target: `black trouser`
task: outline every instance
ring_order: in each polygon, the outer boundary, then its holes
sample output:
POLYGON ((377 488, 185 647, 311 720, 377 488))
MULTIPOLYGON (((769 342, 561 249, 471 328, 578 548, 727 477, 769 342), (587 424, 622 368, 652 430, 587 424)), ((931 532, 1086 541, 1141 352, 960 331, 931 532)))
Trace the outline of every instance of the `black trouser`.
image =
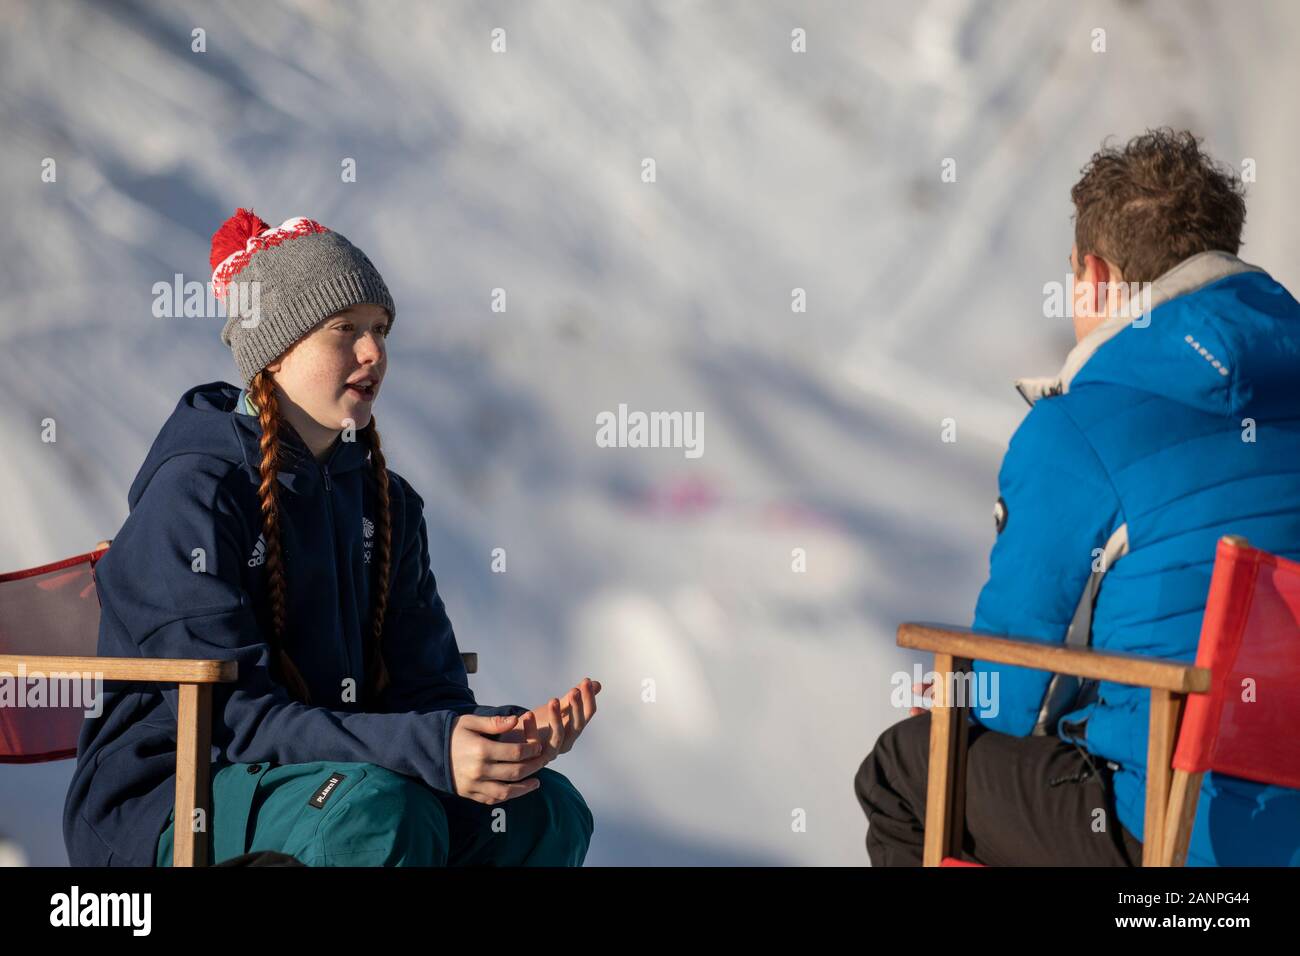
MULTIPOLYGON (((1142 844, 1118 822, 1110 783, 1113 771, 1104 760, 1089 755, 1083 748, 1053 736, 1014 737, 971 724, 966 769, 965 832, 960 858, 992 866, 1141 866, 1142 844)), ((868 819, 866 848, 873 866, 920 866, 922 858, 930 727, 929 712, 900 721, 883 732, 855 776, 855 793, 868 819)))

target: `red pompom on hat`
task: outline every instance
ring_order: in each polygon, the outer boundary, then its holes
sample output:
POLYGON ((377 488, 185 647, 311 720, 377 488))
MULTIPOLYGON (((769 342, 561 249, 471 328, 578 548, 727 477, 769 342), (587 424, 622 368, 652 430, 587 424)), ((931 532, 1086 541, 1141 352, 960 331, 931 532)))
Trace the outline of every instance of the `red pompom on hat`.
POLYGON ((212 237, 210 255, 210 266, 213 270, 231 255, 245 249, 249 239, 270 228, 269 224, 248 209, 238 208, 234 214, 226 220, 212 237))

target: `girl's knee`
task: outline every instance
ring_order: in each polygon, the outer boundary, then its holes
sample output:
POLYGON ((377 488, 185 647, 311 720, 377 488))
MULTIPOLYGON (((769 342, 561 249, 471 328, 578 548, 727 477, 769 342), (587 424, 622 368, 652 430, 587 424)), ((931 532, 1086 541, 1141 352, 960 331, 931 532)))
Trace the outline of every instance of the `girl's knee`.
POLYGON ((590 841, 594 828, 594 818, 582 795, 566 776, 549 768, 543 768, 536 773, 541 784, 537 792, 547 801, 556 825, 586 844, 590 841))

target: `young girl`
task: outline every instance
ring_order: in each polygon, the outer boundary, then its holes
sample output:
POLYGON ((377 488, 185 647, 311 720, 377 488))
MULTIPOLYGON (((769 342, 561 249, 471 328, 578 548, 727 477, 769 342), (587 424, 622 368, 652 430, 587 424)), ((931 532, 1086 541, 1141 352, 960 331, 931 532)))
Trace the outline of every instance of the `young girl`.
MULTIPOLYGON (((368 257, 341 235, 303 217, 273 227, 242 208, 212 238, 213 284, 228 306, 222 341, 231 348, 245 388, 217 381, 187 390, 158 435, 128 494, 130 515, 95 570, 101 613, 99 653, 106 656, 232 659, 238 662, 238 682, 214 685, 212 826, 204 825, 212 863, 262 849, 288 853, 307 865, 582 864, 593 828, 592 814, 570 781, 544 765, 568 750, 594 714, 599 683, 588 680, 537 710, 477 705, 430 564, 423 500, 399 474, 387 469, 372 409, 386 372, 386 343, 396 316, 390 292, 368 257)), ((65 839, 72 865, 170 865, 173 844, 177 689, 111 681, 99 718, 86 719, 64 814, 65 839)))

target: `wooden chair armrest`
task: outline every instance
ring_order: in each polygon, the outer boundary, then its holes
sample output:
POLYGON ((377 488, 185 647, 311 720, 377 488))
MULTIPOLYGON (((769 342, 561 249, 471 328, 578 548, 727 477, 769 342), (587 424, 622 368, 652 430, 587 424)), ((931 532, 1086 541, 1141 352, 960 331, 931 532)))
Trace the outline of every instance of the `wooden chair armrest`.
POLYGON ((32 655, 20 654, 16 655, 0 655, 0 670, 13 671, 21 667, 26 671, 89 673, 107 680, 202 684, 232 682, 237 679, 237 661, 159 658, 128 659, 124 658, 32 655))
POLYGON ((173 867, 203 866, 209 862, 206 835, 210 826, 210 758, 213 685, 237 680, 238 663, 234 661, 158 658, 131 659, 91 656, 20 655, 0 655, 0 671, 68 675, 88 675, 105 680, 177 683, 179 692, 177 724, 176 772, 175 777, 173 867))
MULTIPOLYGON (((121 680, 185 683, 209 683, 232 682, 237 679, 237 663, 233 661, 161 658, 128 659, 120 658, 52 656, 19 654, 15 655, 0 655, 0 670, 15 670, 21 666, 28 671, 63 671, 92 672, 107 680, 121 680)), ((467 673, 476 674, 478 669, 478 656, 476 652, 462 652, 461 657, 467 673)))
POLYGON ((1129 653, 1109 652, 974 631, 970 629, 923 623, 904 623, 898 627, 897 646, 949 655, 955 658, 974 659, 1135 686, 1186 694, 1208 692, 1210 685, 1210 670, 1183 662, 1129 653))
MULTIPOLYGON (((179 690, 173 838, 173 867, 192 867, 208 865, 208 843, 205 837, 211 822, 210 779, 210 761, 213 684, 237 681, 238 665, 235 661, 160 658, 137 659, 20 654, 0 656, 0 672, 91 674, 106 680, 177 683, 179 690)), ((461 655, 467 673, 477 673, 477 652, 466 652, 461 655)))
MULTIPOLYGON (((934 624, 904 623, 898 628, 897 645, 936 653, 935 670, 941 673, 958 670, 975 659, 1148 688, 1151 695, 1149 723, 1143 866, 1168 865, 1173 851, 1165 832, 1172 780, 1171 762, 1186 695, 1209 691, 1211 671, 1192 664, 1140 655, 1099 651, 934 624)), ((959 856, 963 813, 966 736, 965 707, 953 707, 942 682, 936 686, 931 732, 924 864, 937 867, 945 856, 959 856)))

